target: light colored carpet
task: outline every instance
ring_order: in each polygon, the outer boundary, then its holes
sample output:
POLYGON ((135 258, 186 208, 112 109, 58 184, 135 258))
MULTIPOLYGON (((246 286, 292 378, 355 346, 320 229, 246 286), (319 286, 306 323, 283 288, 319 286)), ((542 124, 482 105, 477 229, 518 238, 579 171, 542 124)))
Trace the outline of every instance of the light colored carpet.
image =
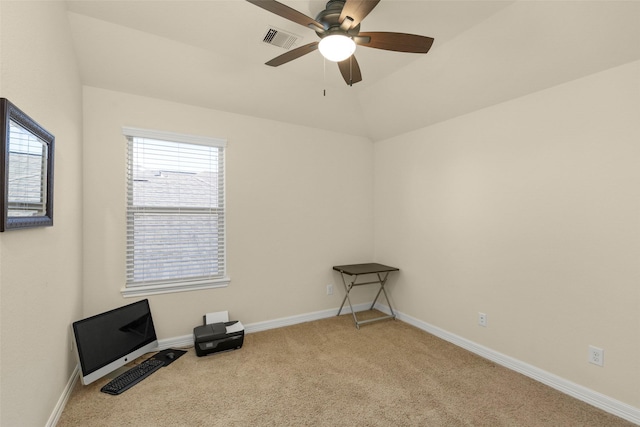
POLYGON ((243 349, 198 358, 193 348, 180 358, 117 397, 98 391, 109 380, 103 379, 88 386, 77 384, 58 423, 58 427, 77 426, 439 426, 631 426, 634 425, 466 351, 398 320, 387 320, 355 328, 351 316, 347 315, 245 335, 243 349))

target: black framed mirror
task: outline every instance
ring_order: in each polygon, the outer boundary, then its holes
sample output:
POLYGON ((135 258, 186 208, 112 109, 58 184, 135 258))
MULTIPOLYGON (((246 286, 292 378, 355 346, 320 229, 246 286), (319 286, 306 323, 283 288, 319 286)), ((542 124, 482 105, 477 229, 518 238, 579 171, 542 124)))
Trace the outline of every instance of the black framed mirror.
POLYGON ((53 175, 54 137, 31 118, 5 98, 0 98, 0 117, 2 121, 0 132, 0 178, 1 182, 0 209, 0 231, 23 228, 53 226, 53 175))

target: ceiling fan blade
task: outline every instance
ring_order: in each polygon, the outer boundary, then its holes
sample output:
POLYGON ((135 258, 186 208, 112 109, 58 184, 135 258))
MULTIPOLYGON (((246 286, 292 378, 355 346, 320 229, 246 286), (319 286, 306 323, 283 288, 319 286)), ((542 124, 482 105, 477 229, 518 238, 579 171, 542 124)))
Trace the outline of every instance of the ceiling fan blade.
POLYGON ((348 17, 353 21, 350 27, 351 28, 355 27, 376 7, 380 0, 347 0, 342 10, 339 20, 340 23, 343 23, 346 18, 348 17))
POLYGON ((312 29, 313 31, 324 32, 324 26, 311 18, 296 10, 274 0, 246 0, 249 2, 268 11, 291 21, 312 29))
POLYGON ((355 83, 362 81, 362 77, 359 65, 354 55, 351 55, 348 59, 338 62, 338 66, 341 73, 346 83, 351 86, 355 83))
POLYGON ((354 39, 357 44, 368 47, 393 51, 415 53, 427 53, 435 40, 429 37, 411 34, 388 32, 361 32, 354 39), (367 37, 371 39, 367 43, 366 39, 367 37))
POLYGON ((318 47, 319 42, 313 42, 289 51, 267 62, 266 65, 276 67, 291 61, 316 50, 318 47))

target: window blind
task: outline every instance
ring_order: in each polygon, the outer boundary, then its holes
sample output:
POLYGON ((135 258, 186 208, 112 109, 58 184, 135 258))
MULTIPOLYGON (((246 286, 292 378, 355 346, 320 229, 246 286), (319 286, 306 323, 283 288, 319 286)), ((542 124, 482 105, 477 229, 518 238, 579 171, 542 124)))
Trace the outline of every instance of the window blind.
POLYGON ((127 248, 126 252, 127 288, 172 289, 202 287, 226 280, 225 226, 224 151, 226 142, 222 140, 124 128, 128 140, 127 207, 127 248))

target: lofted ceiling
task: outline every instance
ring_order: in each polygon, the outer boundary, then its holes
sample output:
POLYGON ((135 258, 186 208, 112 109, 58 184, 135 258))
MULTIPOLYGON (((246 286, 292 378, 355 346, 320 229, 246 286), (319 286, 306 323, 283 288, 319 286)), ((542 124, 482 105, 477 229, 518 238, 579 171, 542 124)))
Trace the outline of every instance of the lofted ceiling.
MULTIPOLYGON (((359 46, 356 53, 364 81, 350 87, 345 84, 335 64, 325 61, 317 51, 276 68, 263 64, 287 50, 262 42, 269 27, 298 36, 293 48, 319 39, 313 31, 241 0, 127 0, 67 0, 68 15, 83 84, 209 108, 367 137, 374 142, 445 120, 635 60, 640 59, 640 1, 598 1, 382 0, 363 22, 361 30, 403 32, 433 37, 436 41, 428 54, 398 53, 359 46)), ((279 0, 313 18, 327 2, 314 0, 279 0)))

